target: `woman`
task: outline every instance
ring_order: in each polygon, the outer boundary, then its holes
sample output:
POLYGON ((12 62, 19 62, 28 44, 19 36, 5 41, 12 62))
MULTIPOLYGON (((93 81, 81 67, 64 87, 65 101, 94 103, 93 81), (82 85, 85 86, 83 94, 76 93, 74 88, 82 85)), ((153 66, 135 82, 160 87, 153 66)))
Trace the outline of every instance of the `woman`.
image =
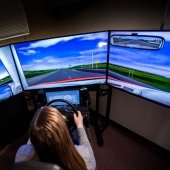
POLYGON ((90 170, 94 170, 96 166, 94 155, 90 144, 83 126, 83 117, 79 111, 77 117, 74 113, 74 120, 78 130, 80 138, 80 145, 74 145, 74 144, 71 138, 65 121, 61 114, 58 110, 54 108, 49 106, 45 106, 37 111, 31 123, 29 131, 30 138, 31 144, 23 145, 17 152, 15 161, 17 162, 21 161, 32 160, 38 158, 38 160, 45 162, 54 163, 58 165, 64 169, 73 170, 84 170, 88 169, 90 170))

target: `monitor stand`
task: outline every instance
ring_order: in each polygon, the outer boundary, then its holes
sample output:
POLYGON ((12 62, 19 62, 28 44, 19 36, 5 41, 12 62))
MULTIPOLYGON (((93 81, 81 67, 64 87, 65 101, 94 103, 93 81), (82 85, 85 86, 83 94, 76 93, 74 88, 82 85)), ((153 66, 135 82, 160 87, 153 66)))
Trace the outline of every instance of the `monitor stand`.
POLYGON ((92 116, 91 121, 93 122, 91 122, 94 128, 96 136, 97 142, 97 143, 100 147, 104 145, 104 142, 102 134, 103 132, 107 127, 109 122, 110 113, 111 99, 112 93, 112 89, 109 85, 106 89, 100 89, 100 87, 97 89, 96 94, 96 111, 91 111, 93 110, 89 111, 92 113, 90 115, 92 116), (104 117, 102 118, 104 118, 104 122, 99 120, 99 116, 100 114, 99 109, 100 97, 106 95, 107 95, 107 102, 106 113, 104 117))

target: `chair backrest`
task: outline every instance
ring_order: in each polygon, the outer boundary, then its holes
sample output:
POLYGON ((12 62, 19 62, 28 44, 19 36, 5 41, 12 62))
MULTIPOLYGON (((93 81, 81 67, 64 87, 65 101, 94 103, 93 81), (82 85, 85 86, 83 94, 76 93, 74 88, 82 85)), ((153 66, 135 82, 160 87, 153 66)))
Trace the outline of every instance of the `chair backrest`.
POLYGON ((18 162, 13 165, 12 166, 10 169, 11 170, 63 170, 62 168, 55 164, 43 162, 37 161, 24 161, 22 162, 18 162))

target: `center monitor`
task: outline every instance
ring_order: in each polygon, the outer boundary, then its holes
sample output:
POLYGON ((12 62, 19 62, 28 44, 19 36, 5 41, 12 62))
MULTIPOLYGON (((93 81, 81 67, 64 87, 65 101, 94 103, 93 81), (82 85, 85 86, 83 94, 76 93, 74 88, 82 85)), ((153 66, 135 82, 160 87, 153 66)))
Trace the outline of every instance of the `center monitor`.
POLYGON ((40 89, 62 87, 75 86, 97 84, 105 84, 106 82, 107 53, 107 48, 108 32, 100 32, 96 33, 92 33, 70 36, 39 40, 19 43, 12 45, 12 49, 22 83, 25 90, 40 89))

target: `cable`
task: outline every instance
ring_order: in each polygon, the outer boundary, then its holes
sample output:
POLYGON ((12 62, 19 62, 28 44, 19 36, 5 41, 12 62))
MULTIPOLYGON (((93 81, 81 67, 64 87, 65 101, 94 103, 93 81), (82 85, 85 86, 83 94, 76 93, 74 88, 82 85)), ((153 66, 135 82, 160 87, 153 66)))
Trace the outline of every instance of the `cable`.
POLYGON ((167 0, 165 8, 164 13, 161 24, 160 29, 161 30, 165 29, 164 28, 165 21, 168 14, 168 12, 170 4, 170 0, 167 0))

